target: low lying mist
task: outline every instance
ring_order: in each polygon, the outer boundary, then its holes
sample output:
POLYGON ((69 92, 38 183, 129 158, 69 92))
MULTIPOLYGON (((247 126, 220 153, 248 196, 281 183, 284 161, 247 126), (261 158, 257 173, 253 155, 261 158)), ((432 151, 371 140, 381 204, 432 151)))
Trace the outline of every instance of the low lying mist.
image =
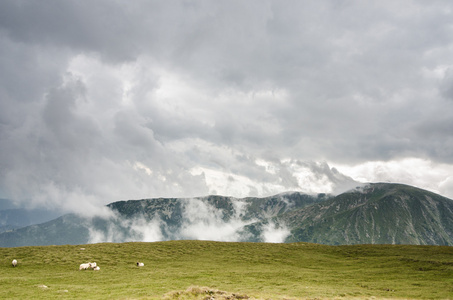
MULTIPOLYGON (((88 243, 115 242, 152 242, 170 240, 204 240, 237 242, 250 240, 250 233, 244 230, 246 226, 261 221, 256 218, 244 218, 247 214, 247 203, 240 199, 231 198, 231 209, 219 208, 202 198, 193 198, 189 199, 178 199, 181 208, 180 212, 167 211, 161 216, 157 211, 151 217, 143 213, 127 218, 114 210, 102 211, 101 215, 86 217, 89 231, 88 243), (170 214, 175 219, 169 219, 170 214)), ((290 233, 289 229, 284 225, 268 222, 260 227, 261 231, 256 239, 265 242, 283 242, 290 233)))

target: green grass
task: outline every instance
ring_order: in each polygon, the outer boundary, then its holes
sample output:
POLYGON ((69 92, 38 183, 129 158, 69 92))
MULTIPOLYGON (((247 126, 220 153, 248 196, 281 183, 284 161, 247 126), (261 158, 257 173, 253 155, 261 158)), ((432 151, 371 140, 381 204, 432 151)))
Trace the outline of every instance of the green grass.
POLYGON ((168 242, 144 243, 101 244, 6 248, 0 248, 2 260, 0 266, 0 299, 35 299, 61 298, 108 299, 242 299, 247 297, 261 299, 356 299, 386 298, 415 299, 453 299, 453 247, 431 246, 366 245, 344 246, 329 246, 302 243, 284 244, 210 242, 206 241, 170 241, 168 242), (100 267, 100 271, 78 271, 79 264, 95 260, 100 267), (135 261, 143 261, 146 267, 136 268, 135 261), (13 268, 10 263, 14 258, 18 260, 18 267, 13 268))

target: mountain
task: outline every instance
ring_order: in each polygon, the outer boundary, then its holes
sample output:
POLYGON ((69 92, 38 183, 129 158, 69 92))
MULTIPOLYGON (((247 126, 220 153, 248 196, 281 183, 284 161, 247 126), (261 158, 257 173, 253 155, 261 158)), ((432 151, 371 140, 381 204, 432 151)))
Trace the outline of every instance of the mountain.
POLYGON ((51 221, 36 225, 29 226, 1 233, 0 236, 0 247, 7 247, 34 246, 43 245, 53 245, 76 244, 83 244, 87 243, 88 227, 87 227, 84 219, 73 214, 68 214, 51 221))
POLYGON ((334 245, 343 244, 402 244, 453 245, 453 201, 431 192, 402 184, 380 183, 371 183, 336 196, 326 194, 308 195, 296 192, 286 193, 264 198, 239 198, 215 196, 182 199, 174 198, 162 198, 120 201, 107 205, 110 211, 108 215, 87 218, 70 214, 48 222, 0 233, 0 247, 10 247, 30 245, 77 244, 104 242, 153 241, 190 239, 228 241, 277 242, 293 242, 300 241, 334 245))
POLYGON ((243 225, 268 219, 291 210, 305 207, 328 199, 330 195, 322 194, 314 196, 295 192, 282 194, 263 198, 247 198, 239 199, 231 197, 213 196, 181 199, 177 198, 161 198, 121 201, 108 204, 111 214, 105 216, 84 217, 73 214, 68 214, 48 222, 0 233, 0 247, 9 247, 47 245, 80 244, 103 242, 147 241, 193 239, 212 239, 226 241, 248 241, 252 239, 249 234, 241 231, 243 225))
POLYGON ((121 201, 112 203, 107 205, 111 210, 120 214, 128 219, 133 219, 139 217, 144 217, 149 220, 153 219, 157 215, 169 225, 181 225, 183 212, 194 202, 202 203, 213 209, 212 213, 220 213, 220 217, 223 221, 227 222, 238 216, 243 221, 256 219, 261 220, 267 219, 292 210, 302 208, 325 200, 330 197, 325 194, 319 194, 315 196, 296 192, 285 193, 263 198, 257 198, 251 197, 239 199, 231 197, 218 196, 214 195, 189 199, 167 198, 121 201))
POLYGON ((286 223, 291 229, 291 234, 286 241, 302 241, 326 244, 406 244, 429 245, 453 245, 453 201, 449 199, 428 191, 401 184, 375 183, 344 193, 327 201, 305 208, 292 211, 280 216, 281 221, 286 223))
POLYGON ((6 205, 6 200, 0 199, 0 218, 0 233, 10 230, 44 222, 54 219, 60 215, 57 212, 44 209, 34 209, 14 208, 14 206, 6 205))

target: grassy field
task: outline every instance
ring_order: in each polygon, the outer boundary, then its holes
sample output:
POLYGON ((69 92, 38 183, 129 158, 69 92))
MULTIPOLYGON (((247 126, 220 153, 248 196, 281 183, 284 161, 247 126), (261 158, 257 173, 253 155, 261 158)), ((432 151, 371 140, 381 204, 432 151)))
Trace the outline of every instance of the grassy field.
POLYGON ((145 243, 102 244, 7 248, 0 248, 2 260, 0 266, 0 299, 46 299, 50 298, 119 299, 338 299, 371 299, 375 298, 424 299, 453 299, 453 247, 380 245, 330 246, 303 243, 285 244, 247 243, 230 243, 199 241, 171 241, 167 242, 145 243), (79 264, 96 261, 101 271, 78 271, 79 264), (18 266, 14 268, 10 264, 13 259, 18 259, 18 266), (134 264, 138 261, 144 262, 145 266, 139 268, 134 264))

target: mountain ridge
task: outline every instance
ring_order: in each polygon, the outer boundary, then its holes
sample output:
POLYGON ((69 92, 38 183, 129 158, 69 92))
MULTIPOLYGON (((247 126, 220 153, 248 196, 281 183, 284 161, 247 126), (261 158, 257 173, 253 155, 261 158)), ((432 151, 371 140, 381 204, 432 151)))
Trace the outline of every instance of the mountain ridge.
POLYGON ((289 241, 302 239, 306 241, 317 242, 321 241, 328 244, 382 243, 387 244, 422 244, 453 245, 453 201, 447 198, 428 191, 401 184, 374 183, 363 187, 364 192, 359 189, 346 192, 328 201, 309 207, 302 211, 293 211, 282 219, 290 223, 298 223, 296 232, 291 233, 295 237, 289 241), (311 236, 303 235, 307 232, 311 232, 311 236), (330 236, 323 240, 322 235, 330 236), (312 223, 306 222, 308 217, 312 223))
POLYGON ((0 246, 7 247, 47 244, 78 244, 102 242, 149 241, 188 239, 206 239, 224 241, 281 242, 308 242, 333 245, 348 244, 407 244, 430 245, 453 245, 453 200, 429 191, 402 184, 388 183, 369 183, 335 196, 323 193, 312 195, 295 192, 287 192, 263 198, 250 197, 238 198, 214 195, 191 198, 157 198, 116 201, 107 205, 112 214, 107 217, 98 217, 86 218, 75 215, 66 215, 45 223, 0 233, 0 246))
POLYGON ((5 208, 0 210, 0 233, 3 232, 32 225, 41 223, 52 220, 58 217, 60 215, 56 212, 51 210, 41 209, 32 209, 20 208, 4 206, 5 208))

